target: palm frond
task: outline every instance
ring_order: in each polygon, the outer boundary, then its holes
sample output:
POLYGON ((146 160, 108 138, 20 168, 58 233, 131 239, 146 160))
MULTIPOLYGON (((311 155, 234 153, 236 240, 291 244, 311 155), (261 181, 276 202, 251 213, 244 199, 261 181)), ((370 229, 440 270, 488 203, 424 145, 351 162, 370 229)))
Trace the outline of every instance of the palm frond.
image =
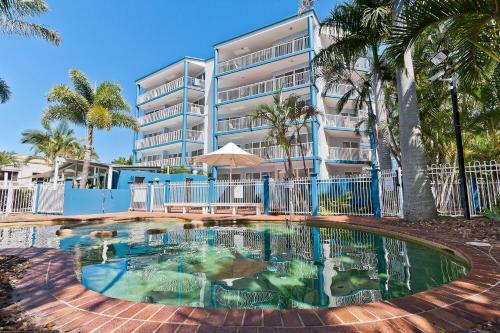
POLYGON ((94 93, 92 85, 88 79, 85 74, 78 70, 72 69, 69 73, 70 78, 72 82, 74 90, 86 99, 89 105, 93 104, 94 100, 94 93))
POLYGON ((118 84, 111 82, 106 81, 99 85, 96 90, 95 95, 95 104, 102 106, 106 108, 112 112, 115 111, 126 111, 130 110, 130 107, 121 94, 122 90, 118 84))
POLYGON ((6 17, 0 19, 0 34, 15 35, 20 35, 26 37, 32 37, 47 41, 52 43, 56 45, 59 45, 61 41, 60 35, 55 31, 50 29, 46 26, 34 23, 22 21, 23 20, 4 18, 6 17))
POLYGON ((116 111, 116 112, 111 113, 111 123, 112 127, 116 127, 127 128, 137 131, 138 129, 138 125, 136 119, 131 115, 127 113, 123 112, 116 111))
POLYGON ((10 96, 11 96, 11 92, 10 88, 6 82, 6 81, 1 78, 0 79, 0 103, 4 103, 9 100, 10 96))
POLYGON ((32 0, 28 1, 22 0, 0 0, 0 15, 8 18, 21 17, 34 16, 43 14, 48 12, 48 6, 44 0, 32 0))

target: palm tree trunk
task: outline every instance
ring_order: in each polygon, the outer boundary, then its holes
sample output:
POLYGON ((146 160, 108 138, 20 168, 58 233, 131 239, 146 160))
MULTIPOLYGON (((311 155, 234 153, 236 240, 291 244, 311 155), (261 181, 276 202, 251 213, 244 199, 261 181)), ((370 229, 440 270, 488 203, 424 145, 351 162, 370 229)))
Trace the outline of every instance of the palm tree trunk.
MULTIPOLYGON (((411 49, 405 53, 404 60, 404 68, 398 68, 396 74, 399 106, 401 159, 403 170, 402 174, 403 186, 403 213, 405 218, 411 221, 436 218, 437 213, 435 203, 431 190, 430 181, 427 174, 427 163, 424 152, 420 130, 420 123, 419 110, 417 104, 416 84, 414 75, 411 49)), ((396 0, 393 9, 393 18, 396 18, 403 5, 403 0, 396 0)))
POLYGON ((387 116, 385 102, 385 95, 383 89, 383 83, 379 57, 378 54, 378 49, 377 45, 372 46, 373 61, 374 61, 372 73, 372 86, 374 94, 375 109, 377 120, 378 129, 377 132, 377 147, 379 162, 379 168, 382 170, 387 170, 391 169, 391 156, 389 146, 389 139, 387 133, 387 116))
POLYGON ((80 188, 86 188, 88 177, 93 147, 93 126, 88 126, 87 129, 86 143, 85 148, 83 166, 80 183, 80 188))
POLYGON ((293 178, 293 166, 291 156, 290 147, 288 146, 289 147, 284 147, 286 155, 287 155, 287 161, 288 167, 287 174, 287 178, 293 178))

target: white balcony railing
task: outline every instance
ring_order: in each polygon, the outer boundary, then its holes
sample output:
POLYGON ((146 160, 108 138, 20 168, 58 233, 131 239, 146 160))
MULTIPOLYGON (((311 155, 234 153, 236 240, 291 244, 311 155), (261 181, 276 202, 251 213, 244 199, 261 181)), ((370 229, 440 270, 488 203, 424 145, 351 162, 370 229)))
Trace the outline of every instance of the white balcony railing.
POLYGON ((309 71, 305 71, 299 73, 255 83, 248 85, 219 92, 218 96, 219 102, 224 102, 237 99, 276 91, 280 89, 289 88, 310 83, 310 75, 309 71))
POLYGON ((337 115, 325 114, 325 125, 328 126, 338 128, 350 128, 354 129, 358 126, 360 130, 366 129, 367 126, 366 121, 360 124, 364 120, 366 120, 366 117, 357 117, 349 116, 337 115))
MULTIPOLYGON (((328 89, 326 94, 330 96, 341 97, 345 95, 348 91, 352 89, 352 85, 342 84, 338 84, 328 89)), ((351 94, 350 98, 356 98, 359 94, 355 91, 351 94)))
POLYGON ((371 149, 367 148, 351 148, 333 147, 329 147, 329 154, 328 159, 333 160, 361 161, 365 161, 367 162, 371 160, 371 149))
MULTIPOLYGON (((270 146, 266 147, 254 148, 244 149, 250 153, 259 156, 262 158, 270 160, 273 159, 286 159, 287 155, 284 149, 280 146, 270 146)), ((295 144, 290 147, 290 153, 291 157, 302 157, 301 149, 299 144, 295 144)), ((312 143, 303 143, 302 145, 305 158, 306 156, 312 156, 313 152, 312 147, 312 143)))
POLYGON ((222 62, 218 64, 218 73, 222 73, 242 68, 261 62, 267 61, 272 59, 304 50, 309 47, 309 36, 305 36, 264 49, 245 55, 222 62))
POLYGON ((257 128, 255 127, 265 126, 270 124, 268 121, 260 119, 253 119, 253 120, 249 117, 242 117, 238 118, 231 119, 218 121, 218 131, 222 132, 236 130, 251 128, 257 128))
MULTIPOLYGON (((141 139, 136 141, 136 149, 138 149, 155 146, 168 143, 182 140, 182 130, 178 130, 172 132, 164 133, 146 138, 141 139)), ((193 141, 203 141, 204 136, 202 131, 186 130, 186 139, 193 141)))
POLYGON ((204 139, 204 134, 202 131, 188 130, 187 130, 186 134, 186 138, 187 140, 196 141, 203 141, 204 139))
MULTIPOLYGON (((183 110, 183 102, 175 105, 165 108, 160 109, 147 114, 137 119, 139 126, 143 126, 147 124, 161 120, 176 115, 182 114, 183 110)), ((187 112, 190 113, 204 114, 205 109, 203 105, 188 103, 188 107, 187 112)))
MULTIPOLYGON (((169 93, 183 86, 184 84, 184 77, 181 77, 174 80, 160 85, 150 89, 145 92, 137 97, 137 104, 140 104, 158 97, 169 93)), ((197 88, 204 89, 205 81, 201 79, 190 77, 188 77, 188 85, 197 88)))
MULTIPOLYGON (((161 159, 149 161, 143 161, 135 164, 138 166, 158 167, 175 166, 183 166, 182 159, 181 157, 173 157, 169 158, 161 159)), ((194 163, 193 161, 193 157, 187 157, 186 160, 186 164, 184 165, 193 166, 199 166, 202 164, 198 163, 194 163)))

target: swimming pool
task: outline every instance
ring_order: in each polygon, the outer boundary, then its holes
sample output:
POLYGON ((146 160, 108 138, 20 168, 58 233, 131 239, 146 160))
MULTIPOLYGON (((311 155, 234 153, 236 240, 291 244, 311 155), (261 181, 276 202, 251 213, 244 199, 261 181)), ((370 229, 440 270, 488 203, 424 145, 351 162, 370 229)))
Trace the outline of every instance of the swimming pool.
POLYGON ((371 233, 334 227, 310 226, 303 224, 267 224, 262 222, 186 229, 184 223, 168 221, 149 221, 145 222, 128 222, 71 227, 72 234, 62 238, 55 234, 62 226, 44 226, 0 229, 0 247, 53 247, 68 250, 74 254, 76 274, 86 287, 110 297, 140 302, 213 308, 260 308, 279 309, 333 307, 352 305, 404 296, 433 288, 464 276, 469 269, 463 260, 448 253, 416 243, 371 233), (94 231, 117 231, 116 237, 95 238, 89 234, 94 231))

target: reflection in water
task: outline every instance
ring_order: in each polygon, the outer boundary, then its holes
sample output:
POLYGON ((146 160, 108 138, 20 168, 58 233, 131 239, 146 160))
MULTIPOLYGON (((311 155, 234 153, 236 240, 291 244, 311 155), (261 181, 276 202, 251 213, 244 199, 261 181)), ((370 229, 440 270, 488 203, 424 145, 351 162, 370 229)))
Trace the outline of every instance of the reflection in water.
POLYGON ((75 227, 73 235, 62 239, 54 235, 59 226, 0 229, 0 247, 58 247, 72 251, 75 255, 77 275, 85 286, 111 297, 144 302, 205 307, 248 308, 290 308, 335 307, 358 304, 407 295, 429 289, 466 275, 466 266, 459 260, 449 255, 416 244, 374 234, 336 228, 312 227, 301 224, 281 225, 252 224, 243 226, 184 229, 182 224, 158 222, 137 222, 108 225, 75 227), (96 230, 117 230, 118 236, 114 238, 96 239, 89 236, 90 232, 96 230))

